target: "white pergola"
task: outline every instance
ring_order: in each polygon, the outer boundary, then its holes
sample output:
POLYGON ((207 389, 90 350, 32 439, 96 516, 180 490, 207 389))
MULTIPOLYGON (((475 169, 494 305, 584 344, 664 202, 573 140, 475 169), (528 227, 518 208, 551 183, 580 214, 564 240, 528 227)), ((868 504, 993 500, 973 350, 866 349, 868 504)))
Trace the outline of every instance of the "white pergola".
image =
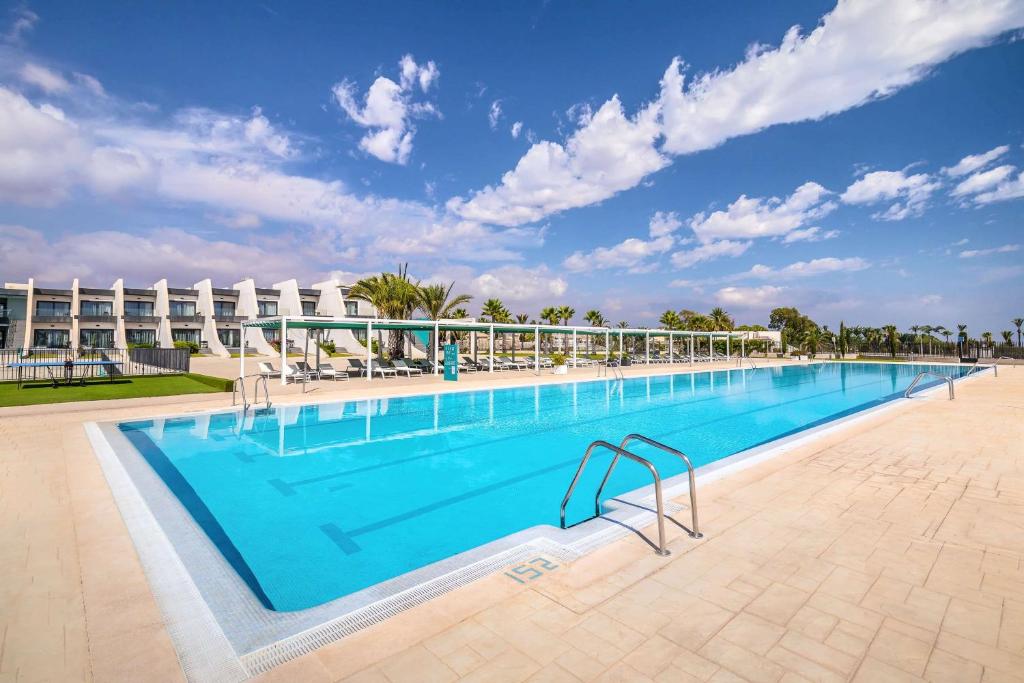
MULTIPOLYGON (((604 336, 605 361, 610 358, 613 339, 618 336, 618 354, 624 353, 625 337, 644 337, 644 363, 651 361, 651 339, 667 339, 670 362, 676 363, 675 342, 686 340, 686 351, 682 357, 691 364, 695 363, 697 345, 706 337, 710 353, 715 341, 725 341, 727 356, 731 357, 733 338, 740 339, 740 357, 746 357, 746 342, 748 331, 699 331, 634 328, 616 328, 485 322, 465 320, 395 320, 380 318, 349 317, 299 316, 285 316, 246 320, 240 323, 240 333, 243 341, 240 356, 240 376, 245 377, 245 329, 251 328, 280 330, 281 344, 281 366, 283 371, 287 363, 287 333, 289 329, 307 330, 306 353, 308 359, 309 332, 339 329, 366 332, 366 368, 373 368, 372 333, 385 331, 428 332, 432 334, 432 347, 435 357, 441 332, 470 332, 471 351, 475 353, 477 334, 486 333, 488 338, 487 371, 494 373, 495 334, 534 334, 534 365, 536 373, 540 375, 540 339, 543 334, 559 334, 571 339, 571 357, 573 366, 577 365, 579 352, 578 341, 581 336, 604 336)), ((316 347, 316 361, 320 364, 320 343, 316 347)), ((372 381, 373 371, 367 371, 366 381, 372 381)), ((439 374, 439 364, 434 362, 433 373, 439 374)), ((286 374, 281 372, 281 385, 286 384, 286 374)))

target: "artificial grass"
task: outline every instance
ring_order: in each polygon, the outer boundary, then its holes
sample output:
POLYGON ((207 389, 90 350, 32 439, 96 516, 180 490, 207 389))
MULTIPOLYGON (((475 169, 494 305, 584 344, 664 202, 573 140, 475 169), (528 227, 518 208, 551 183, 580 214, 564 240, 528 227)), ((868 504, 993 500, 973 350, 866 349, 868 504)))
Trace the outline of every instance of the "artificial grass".
POLYGON ((94 379, 81 386, 76 383, 69 386, 62 384, 56 389, 48 382, 26 382, 20 390, 15 382, 0 382, 0 407, 46 404, 69 402, 168 396, 207 393, 230 392, 232 380, 191 373, 191 374, 119 378, 111 382, 106 379, 94 379))

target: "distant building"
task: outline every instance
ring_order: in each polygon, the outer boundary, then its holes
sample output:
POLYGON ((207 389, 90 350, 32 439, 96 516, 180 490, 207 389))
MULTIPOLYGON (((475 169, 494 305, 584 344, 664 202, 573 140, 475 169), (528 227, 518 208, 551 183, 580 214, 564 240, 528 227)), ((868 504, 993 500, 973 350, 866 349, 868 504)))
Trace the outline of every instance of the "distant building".
MULTIPOLYGON (((145 289, 126 288, 120 279, 107 289, 81 287, 76 278, 69 289, 39 288, 31 278, 27 283, 7 283, 0 291, 0 348, 125 348, 131 346, 173 347, 175 342, 189 342, 212 354, 225 357, 238 352, 242 345, 240 323, 247 320, 284 315, 319 315, 335 317, 372 317, 373 309, 367 302, 346 298, 351 287, 336 280, 321 281, 310 288, 300 288, 295 279, 273 284, 271 288, 258 288, 252 279, 245 279, 229 288, 215 288, 208 278, 188 288, 169 287, 164 279, 145 289)), ((273 353, 272 343, 280 341, 278 330, 247 329, 245 343, 247 351, 273 353)), ((357 338, 359 331, 333 330, 328 336, 339 348, 355 351, 362 347, 357 338)), ((303 330, 289 330, 289 344, 301 346, 306 341, 303 330)))

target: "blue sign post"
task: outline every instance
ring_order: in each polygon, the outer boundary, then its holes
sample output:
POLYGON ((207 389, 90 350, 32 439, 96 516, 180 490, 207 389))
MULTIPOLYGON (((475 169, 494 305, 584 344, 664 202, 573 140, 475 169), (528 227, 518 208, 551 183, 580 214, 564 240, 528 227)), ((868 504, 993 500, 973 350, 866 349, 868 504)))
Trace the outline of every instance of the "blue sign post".
POLYGON ((459 348, 457 344, 444 344, 444 379, 447 381, 456 381, 458 380, 459 348))

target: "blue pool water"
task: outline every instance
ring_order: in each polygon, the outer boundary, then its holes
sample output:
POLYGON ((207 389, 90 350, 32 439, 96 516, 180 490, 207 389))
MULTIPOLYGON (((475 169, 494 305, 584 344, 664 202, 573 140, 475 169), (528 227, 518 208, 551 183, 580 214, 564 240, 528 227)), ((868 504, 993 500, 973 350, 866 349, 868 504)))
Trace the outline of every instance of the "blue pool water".
MULTIPOLYGON (((698 466, 901 396, 918 371, 929 369, 958 378, 967 370, 951 366, 851 363, 666 375, 615 382, 606 380, 277 408, 254 414, 225 413, 119 424, 119 428, 183 504, 266 607, 277 610, 304 609, 356 591, 537 524, 558 526, 560 502, 586 446, 598 437, 614 442, 636 431, 685 451, 698 466)), ((592 462, 568 510, 569 524, 592 514, 593 494, 610 456, 601 452, 592 462)), ((651 483, 648 475, 639 467, 618 466, 607 491, 610 497, 651 483)), ((666 478, 682 471, 681 463, 639 443, 630 449, 652 460, 666 478)))

